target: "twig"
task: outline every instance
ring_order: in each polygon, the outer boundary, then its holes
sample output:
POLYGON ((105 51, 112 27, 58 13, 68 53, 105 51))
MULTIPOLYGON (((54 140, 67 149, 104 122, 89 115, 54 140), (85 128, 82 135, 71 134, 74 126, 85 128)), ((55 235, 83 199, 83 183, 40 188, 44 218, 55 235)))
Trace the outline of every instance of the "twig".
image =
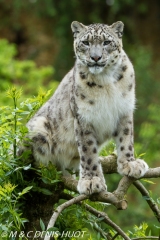
POLYGON ((149 206, 153 212, 158 221, 160 222, 160 209, 159 209, 157 204, 151 199, 147 190, 144 186, 140 181, 136 181, 133 183, 135 187, 139 190, 143 197, 145 197, 145 199, 147 202, 149 206))
POLYGON ((120 227, 113 222, 111 220, 106 213, 102 212, 99 211, 90 206, 91 205, 85 204, 86 209, 93 214, 98 217, 103 217, 103 223, 104 221, 107 225, 111 226, 114 230, 115 229, 117 233, 125 239, 123 240, 131 240, 122 230, 120 227))
POLYGON ((99 224, 94 223, 93 227, 96 231, 100 233, 100 234, 103 238, 108 239, 108 233, 106 233, 102 230, 104 229, 102 229, 97 225, 99 224))
MULTIPOLYGON (((75 197, 72 199, 64 203, 57 207, 52 216, 48 224, 47 229, 47 230, 53 227, 54 227, 54 225, 58 217, 63 210, 68 207, 71 206, 71 205, 81 201, 88 198, 86 195, 80 195, 76 197, 75 197)), ((46 233, 44 240, 50 240, 50 235, 49 237, 46 233)))

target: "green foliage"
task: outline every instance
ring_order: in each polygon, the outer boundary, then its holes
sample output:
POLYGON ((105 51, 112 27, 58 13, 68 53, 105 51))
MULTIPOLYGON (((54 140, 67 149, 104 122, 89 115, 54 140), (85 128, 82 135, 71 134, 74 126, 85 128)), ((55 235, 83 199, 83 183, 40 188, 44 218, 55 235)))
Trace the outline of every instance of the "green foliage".
POLYGON ((8 182, 9 183, 3 183, 2 187, 1 185, 0 188, 0 236, 3 231, 9 231, 15 229, 19 231, 21 230, 21 228, 27 220, 28 219, 23 218, 19 208, 18 205, 18 200, 32 188, 32 186, 24 188, 22 192, 18 192, 16 195, 14 191, 16 187, 16 186, 8 182))
MULTIPOLYGON (((85 205, 82 203, 81 205, 77 204, 78 205, 73 205, 64 210, 59 217, 57 222, 56 223, 56 228, 57 228, 59 232, 68 231, 73 232, 80 231, 82 234, 82 236, 77 239, 84 240, 102 240, 101 236, 99 236, 99 232, 96 230, 102 228, 103 230, 109 232, 108 228, 104 227, 102 222, 103 218, 98 218, 86 211, 85 205), (83 232, 84 232, 84 236, 83 237, 83 232)), ((87 200, 83 202, 89 204, 94 207, 98 210, 100 211, 104 211, 105 209, 105 204, 100 203, 96 202, 91 202, 88 200, 87 200)), ((65 202, 65 201, 61 199, 58 204, 55 205, 55 207, 65 202)), ((71 239, 73 240, 76 238, 67 238, 66 236, 65 240, 71 239)), ((69 194, 69 191, 65 191, 68 192, 69 194)))
POLYGON ((102 148, 100 152, 100 156, 108 156, 106 155, 114 154, 115 149, 116 151, 116 146, 114 142, 112 141, 110 141, 107 145, 102 148))
POLYGON ((136 148, 138 152, 142 152, 142 151, 146 152, 145 158, 149 161, 151 165, 155 166, 155 164, 156 160, 157 162, 159 161, 160 151, 159 145, 160 139, 160 127, 159 120, 160 110, 159 106, 155 104, 155 105, 152 104, 148 106, 148 116, 146 120, 141 125, 139 133, 139 139, 140 139, 139 143, 136 143, 136 148))
POLYGON ((61 181, 61 172, 56 170, 55 166, 52 165, 54 164, 49 163, 47 167, 43 165, 40 165, 39 169, 40 167, 40 170, 39 170, 41 177, 42 181, 47 184, 53 184, 58 182, 61 181), (53 175, 56 178, 54 179, 53 180, 53 175))
POLYGON ((132 238, 133 237, 144 237, 151 236, 151 232, 150 230, 148 234, 147 231, 148 226, 147 223, 143 223, 139 226, 135 225, 134 227, 134 231, 133 232, 129 231, 129 232, 132 238))
POLYGON ((49 81, 53 75, 54 71, 54 69, 50 66, 37 68, 35 62, 34 62, 30 60, 20 61, 15 58, 17 53, 17 50, 15 45, 13 44, 9 44, 7 40, 4 39, 0 40, 0 53, 1 51, 0 58, 0 82, 1 98, 1 102, 9 104, 10 103, 9 99, 7 102, 5 94, 6 89, 14 84, 14 85, 23 86, 23 88, 25 95, 30 94, 37 94, 37 92, 40 86, 44 91, 44 85, 48 84, 48 88, 52 88, 54 91, 58 84, 59 83, 55 82, 49 81), (32 86, 35 84, 35 87, 32 86))
MULTIPOLYGON (((97 240, 114 239, 115 235, 117 240, 123 240, 123 238, 117 234, 117 232, 112 228, 103 223, 103 217, 98 218, 86 211, 85 207, 82 202, 82 204, 80 205, 73 205, 64 210, 59 217, 58 221, 56 223, 55 231, 56 230, 61 233, 62 231, 69 232, 79 231, 84 232, 84 236, 77 239, 92 240, 97 240)), ((131 239, 135 237, 146 237, 153 236, 153 232, 152 230, 147 223, 143 222, 138 226, 139 225, 135 225, 131 228, 131 230, 126 231, 126 233, 131 239)), ((106 212, 108 212, 108 208, 107 204, 92 202, 88 200, 84 201, 84 202, 90 205, 99 211, 106 212)), ((55 207, 65 202, 64 200, 60 200, 58 204, 55 205, 55 207)), ((64 240, 66 240, 70 239, 74 240, 76 238, 70 238, 64 237, 64 240)), ((158 228, 158 225, 154 227, 158 228)))
MULTIPOLYGON (((27 194, 32 188, 32 190, 41 192, 47 195, 49 191, 46 189, 42 189, 37 186, 35 182, 27 181, 24 178, 24 172, 31 169, 31 164, 27 165, 17 154, 17 148, 18 142, 20 142, 26 138, 27 129, 22 122, 22 117, 26 116, 26 119, 32 115, 36 109, 42 105, 50 93, 50 91, 46 92, 40 90, 38 96, 32 99, 28 99, 20 104, 18 102, 22 94, 22 90, 14 87, 7 90, 7 96, 12 99, 13 105, 9 106, 5 106, 0 108, 0 172, 0 235, 3 231, 7 231, 8 233, 13 230, 20 231, 24 225, 27 219, 23 218, 22 214, 22 210, 24 194, 27 194)), ((60 173, 56 171, 54 165, 49 165, 48 169, 42 166, 37 172, 41 179, 44 181, 50 182, 52 184, 56 184, 60 179, 60 173), (55 174, 56 178, 55 180, 51 179, 51 174, 55 174)))

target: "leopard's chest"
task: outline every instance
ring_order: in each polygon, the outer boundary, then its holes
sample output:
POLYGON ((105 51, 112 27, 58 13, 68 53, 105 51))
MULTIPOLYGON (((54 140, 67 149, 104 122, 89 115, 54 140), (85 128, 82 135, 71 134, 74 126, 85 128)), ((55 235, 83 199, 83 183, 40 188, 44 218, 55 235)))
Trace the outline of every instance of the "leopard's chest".
POLYGON ((88 124, 92 125, 100 142, 102 143, 112 136, 113 133, 116 129, 120 118, 124 116, 133 112, 134 106, 134 98, 133 94, 124 97, 122 92, 120 88, 119 88, 113 84, 109 84, 104 87, 100 89, 94 89, 94 91, 91 91, 86 98, 82 100, 82 98, 78 103, 78 112, 81 116, 83 120, 87 124, 88 124))

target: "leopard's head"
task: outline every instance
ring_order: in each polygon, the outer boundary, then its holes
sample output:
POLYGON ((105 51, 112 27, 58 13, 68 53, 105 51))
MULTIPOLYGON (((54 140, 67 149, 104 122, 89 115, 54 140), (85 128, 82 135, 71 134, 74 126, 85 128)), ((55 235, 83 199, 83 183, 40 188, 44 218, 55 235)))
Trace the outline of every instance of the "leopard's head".
POLYGON ((88 67, 90 72, 94 74, 96 74, 102 72, 107 67, 114 64, 118 61, 119 57, 122 47, 122 37, 124 25, 123 23, 119 21, 115 23, 114 23, 110 26, 103 24, 92 24, 88 26, 83 25, 83 24, 76 21, 74 21, 71 25, 72 30, 74 37, 74 50, 78 61, 79 61, 84 65, 88 67))

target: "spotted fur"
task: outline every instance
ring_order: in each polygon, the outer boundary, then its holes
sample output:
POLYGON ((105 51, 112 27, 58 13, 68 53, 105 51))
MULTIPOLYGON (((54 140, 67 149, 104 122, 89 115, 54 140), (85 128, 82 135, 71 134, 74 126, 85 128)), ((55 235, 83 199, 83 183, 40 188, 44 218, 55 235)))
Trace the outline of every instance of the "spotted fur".
POLYGON ((63 79, 53 96, 45 103, 28 123, 27 126, 29 130, 29 136, 32 140, 32 144, 33 154, 36 162, 46 164, 50 161, 57 165, 65 175, 68 174, 67 168, 74 169, 79 168, 79 175, 78 190, 80 193, 89 194, 102 191, 107 189, 101 165, 98 159, 98 153, 102 145, 112 137, 115 141, 117 146, 118 160, 118 172, 121 174, 139 178, 147 171, 148 167, 144 161, 134 159, 133 132, 133 113, 135 106, 135 87, 134 70, 131 63, 123 49, 122 45, 123 23, 118 21, 110 26, 103 24, 94 24, 86 26, 78 22, 73 22, 71 26, 74 37, 74 49, 76 57, 76 61, 74 67, 63 79))

